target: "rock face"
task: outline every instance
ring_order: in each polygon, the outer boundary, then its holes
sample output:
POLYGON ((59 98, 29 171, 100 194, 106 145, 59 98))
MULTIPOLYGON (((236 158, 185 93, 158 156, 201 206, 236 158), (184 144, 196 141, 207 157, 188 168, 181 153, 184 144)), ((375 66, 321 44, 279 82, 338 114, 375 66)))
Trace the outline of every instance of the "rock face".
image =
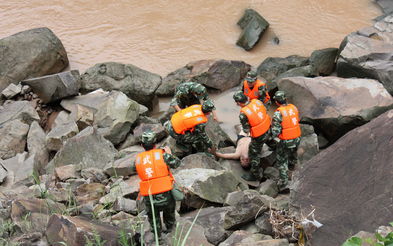
POLYGON ((40 119, 39 115, 38 114, 32 105, 27 101, 14 101, 3 105, 3 107, 0 111, 0 125, 4 124, 6 122, 11 121, 16 119, 20 119, 23 123, 30 124, 35 120, 39 121, 40 119))
POLYGON ((378 80, 382 83, 389 93, 393 95, 393 62, 390 60, 393 52, 393 14, 391 14, 374 24, 374 26, 366 28, 350 34, 344 39, 340 46, 340 53, 337 62, 337 74, 341 77, 347 77, 370 78, 378 80))
POLYGON ((237 23, 243 31, 242 32, 236 44, 241 47, 248 51, 252 49, 258 42, 265 30, 269 27, 269 23, 260 15, 256 11, 252 9, 246 9, 244 14, 241 19, 237 23))
POLYGON ((176 87, 180 82, 193 81, 203 84, 208 87, 223 91, 236 86, 240 83, 250 69, 251 66, 241 61, 217 60, 202 60, 198 61, 192 62, 183 67, 171 73, 164 79, 160 87, 157 89, 156 94, 160 96, 173 96, 176 87))
POLYGON ((68 66, 68 60, 66 52, 61 42, 49 28, 37 28, 18 33, 0 40, 0 92, 11 83, 17 83, 22 80, 29 78, 60 72, 68 66))
POLYGON ((100 63, 90 68, 81 76, 82 80, 81 89, 85 91, 93 91, 100 88, 107 91, 116 90, 121 91, 130 98, 152 109, 155 96, 154 93, 161 83, 161 77, 156 74, 148 72, 130 64, 127 65, 113 62, 109 62, 107 63, 100 63))
POLYGON ((329 75, 335 70, 336 60, 338 52, 338 48, 326 48, 328 49, 317 50, 312 53, 310 57, 311 73, 311 74, 315 76, 324 75, 329 75))
POLYGON ((103 168, 108 163, 114 160, 115 155, 117 152, 111 143, 96 132, 92 127, 88 127, 81 132, 77 135, 73 137, 66 142, 61 150, 57 152, 55 156, 52 160, 48 165, 51 169, 55 167, 62 166, 70 164, 80 164, 84 168, 90 167, 103 168))
POLYGON ((71 112, 75 119, 83 117, 84 116, 77 112, 80 111, 80 107, 76 106, 79 105, 88 108, 92 108, 94 112, 94 120, 93 125, 97 126, 99 133, 103 135, 106 139, 110 140, 113 144, 117 144, 123 141, 126 137, 132 125, 137 119, 139 115, 139 104, 136 102, 128 98, 124 93, 117 91, 105 92, 101 90, 97 90, 86 95, 74 97, 75 98, 62 100, 61 105, 66 109, 71 112))
POLYGON ((7 159, 12 157, 19 153, 23 152, 25 150, 26 140, 29 129, 29 125, 25 124, 21 120, 17 119, 0 125, 0 159, 7 159))
POLYGON ((316 131, 322 133, 331 142, 336 140, 350 130, 367 122, 382 113, 393 107, 393 99, 381 84, 374 80, 366 79, 346 79, 334 77, 320 77, 314 78, 294 77, 280 80, 278 83, 279 89, 285 91, 289 102, 297 106, 300 111, 301 121, 313 125, 316 131))
POLYGON ((324 225, 312 234, 311 245, 325 246, 340 245, 353 233, 362 230, 372 231, 380 225, 388 224, 393 216, 392 202, 393 192, 391 188, 393 184, 391 176, 393 154, 392 150, 393 146, 393 110, 389 110, 367 124, 353 130, 340 139, 334 144, 310 160, 304 168, 295 175, 293 187, 291 194, 291 203, 297 211, 301 211, 306 215, 311 209, 311 203, 315 211, 315 219, 324 225))
POLYGON ((48 103, 62 99, 69 96, 73 96, 78 94, 80 89, 79 70, 73 70, 51 75, 44 76, 42 77, 34 78, 22 81, 22 83, 30 86, 33 92, 39 96, 43 103, 48 103))
POLYGON ((375 1, 381 8, 385 14, 387 14, 393 12, 393 5, 392 1, 388 0, 375 0, 375 1))

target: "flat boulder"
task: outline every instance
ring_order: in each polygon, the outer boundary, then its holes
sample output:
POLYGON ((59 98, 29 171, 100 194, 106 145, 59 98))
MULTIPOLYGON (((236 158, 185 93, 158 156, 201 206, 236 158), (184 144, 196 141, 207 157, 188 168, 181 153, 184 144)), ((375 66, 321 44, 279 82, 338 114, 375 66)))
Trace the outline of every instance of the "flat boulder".
POLYGON ((252 49, 258 42, 265 31, 269 26, 269 24, 259 13, 252 9, 246 9, 243 16, 237 23, 242 30, 242 32, 236 43, 239 46, 248 51, 252 49))
POLYGON ((86 71, 81 77, 81 87, 82 91, 93 91, 100 88, 107 91, 117 90, 122 92, 133 100, 148 107, 148 108, 152 109, 154 102, 156 90, 161 83, 161 77, 157 74, 146 71, 130 64, 124 64, 112 62, 108 62, 106 63, 99 63, 88 69, 86 71))
POLYGON ((80 87, 80 76, 78 70, 71 70, 73 71, 68 71, 51 75, 29 79, 22 81, 22 84, 30 86, 33 92, 38 95, 42 102, 42 103, 46 104, 52 102, 71 96, 78 95, 80 87))
POLYGON ((278 85, 279 89, 285 91, 289 102, 297 106, 300 112, 301 122, 312 124, 317 132, 321 132, 330 142, 333 142, 350 130, 366 123, 377 116, 393 107, 393 98, 378 81, 369 79, 359 79, 355 78, 347 79, 335 77, 318 77, 314 78, 296 77, 282 79, 278 81, 278 85))
POLYGON ((341 77, 348 77, 368 78, 375 79, 382 83, 388 92, 393 95, 393 62, 390 60, 393 52, 393 13, 376 22, 372 27, 368 27, 352 33, 345 37, 340 46, 340 51, 337 62, 337 75, 341 77))
POLYGON ((16 120, 10 121, 0 125, 0 159, 6 159, 10 158, 14 156, 18 153, 24 152, 26 144, 27 136, 29 129, 29 125, 24 123, 21 120, 17 119, 16 120))
POLYGON ((49 29, 44 27, 43 27, 20 32, 0 40, 0 92, 11 83, 17 83, 22 80, 60 72, 69 65, 67 54, 63 45, 56 35, 49 29))
POLYGON ((205 153, 195 153, 197 154, 192 154, 185 157, 181 160, 181 165, 177 168, 172 171, 175 173, 180 171, 180 170, 197 168, 210 169, 218 170, 222 170, 224 169, 220 164, 220 163, 215 160, 213 156, 210 156, 205 153))
POLYGON ((393 110, 389 110, 370 122, 351 131, 341 138, 335 143, 308 161, 306 165, 294 175, 291 196, 291 205, 293 210, 304 215, 315 209, 315 219, 324 225, 312 233, 310 244, 320 246, 341 245, 350 235, 361 230, 372 231, 380 225, 385 225, 392 221, 393 214, 392 205, 393 192, 391 188, 393 184, 391 176, 393 154, 392 150, 393 146, 393 110))
POLYGON ((104 168, 106 165, 114 160, 117 152, 112 143, 107 140, 99 134, 97 132, 93 127, 88 127, 75 136, 66 141, 63 147, 59 150, 51 161, 48 165, 47 169, 52 170, 56 167, 72 164, 80 164, 82 168, 94 167, 97 168, 104 168))
POLYGON ((191 81, 201 83, 207 87, 222 91, 238 86, 249 70, 251 66, 241 61, 229 60, 200 60, 198 61, 192 62, 181 68, 169 74, 163 80, 162 84, 158 88, 156 94, 160 96, 173 96, 177 85, 183 82, 191 81))

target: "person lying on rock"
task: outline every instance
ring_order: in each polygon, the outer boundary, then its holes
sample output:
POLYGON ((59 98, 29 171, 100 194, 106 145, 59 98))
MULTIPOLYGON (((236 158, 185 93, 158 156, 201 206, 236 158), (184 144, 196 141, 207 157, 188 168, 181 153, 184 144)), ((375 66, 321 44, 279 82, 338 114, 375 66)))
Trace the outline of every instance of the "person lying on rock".
POLYGON ((248 153, 249 157, 250 167, 250 172, 242 176, 242 178, 248 181, 260 181, 263 176, 263 169, 260 165, 260 161, 259 154, 262 150, 263 144, 270 139, 270 129, 271 121, 266 109, 263 103, 257 99, 253 99, 249 101, 242 91, 234 92, 233 98, 238 106, 241 107, 239 118, 242 126, 245 133, 250 133, 251 137, 251 140, 248 153))
MULTIPOLYGON (((180 110, 196 104, 201 104, 201 99, 203 102, 209 100, 213 103, 211 99, 208 96, 206 87, 201 84, 194 82, 183 82, 185 83, 180 83, 176 88, 174 97, 171 102, 170 106, 174 107, 176 111, 180 111, 180 110)), ((213 104, 214 110, 212 111, 213 117, 214 120, 218 121, 217 115, 215 109, 214 104, 213 104)))
POLYGON ((229 159, 233 159, 237 160, 240 159, 240 163, 243 168, 245 168, 249 167, 249 159, 248 155, 249 147, 251 141, 251 137, 248 136, 243 130, 241 126, 242 125, 239 125, 235 126, 237 132, 238 138, 236 144, 236 149, 234 153, 224 153, 216 152, 215 155, 220 158, 229 159))
POLYGON ((164 123, 165 128, 171 137, 173 137, 176 141, 176 146, 183 151, 183 156, 199 152, 207 152, 205 153, 213 152, 214 154, 216 148, 214 147, 213 143, 207 134, 205 130, 206 124, 208 120, 208 116, 214 108, 213 104, 210 100, 206 100, 202 105, 199 104, 193 105, 179 111, 172 115, 171 120, 164 123))
POLYGON ((247 96, 250 101, 253 99, 257 99, 261 101, 266 105, 270 104, 270 97, 268 93, 266 83, 261 80, 257 78, 257 72, 252 70, 248 72, 246 77, 244 81, 243 82, 242 89, 243 93, 247 96))
POLYGON ((162 231, 161 218, 160 213, 163 212, 163 220, 166 227, 166 232, 170 232, 174 227, 176 221, 175 216, 175 211, 176 203, 171 191, 174 187, 174 179, 170 171, 169 167, 176 168, 180 166, 181 162, 177 157, 171 154, 171 150, 168 146, 163 149, 155 149, 156 135, 153 131, 147 131, 142 134, 141 146, 146 150, 144 152, 137 154, 135 162, 135 169, 140 179, 140 195, 144 197, 145 206, 152 233, 154 233, 154 226, 153 218, 155 219, 158 236, 160 239, 162 231), (153 212, 155 216, 153 217, 153 212))

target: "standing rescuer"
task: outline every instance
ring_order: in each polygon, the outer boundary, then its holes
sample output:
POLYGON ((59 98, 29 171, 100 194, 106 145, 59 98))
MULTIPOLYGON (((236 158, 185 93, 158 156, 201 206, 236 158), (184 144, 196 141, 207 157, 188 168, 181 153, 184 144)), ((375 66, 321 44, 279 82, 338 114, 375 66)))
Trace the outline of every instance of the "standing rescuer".
POLYGON ((253 99, 249 102, 242 91, 237 91, 239 92, 234 93, 233 97, 237 105, 241 107, 239 118, 243 128, 244 132, 251 134, 251 142, 249 148, 249 152, 250 174, 243 175, 242 178, 249 181, 254 181, 262 179, 263 175, 263 170, 260 166, 260 162, 259 153, 261 153, 263 145, 270 137, 270 130, 271 120, 269 116, 263 103, 257 99, 253 99))
POLYGON ((258 79, 257 78, 257 73, 252 70, 248 72, 246 77, 244 81, 243 80, 243 85, 242 89, 244 93, 249 99, 249 100, 256 99, 260 100, 261 101, 266 105, 266 104, 270 103, 270 97, 267 91, 267 88, 266 83, 258 79))
POLYGON ((142 146, 147 151, 137 154, 135 162, 135 168, 140 180, 140 195, 144 197, 148 218, 153 231, 154 233, 153 213, 154 211, 157 231, 159 238, 161 235, 162 228, 161 223, 160 212, 163 212, 163 219, 167 232, 170 232, 173 228, 176 221, 175 218, 175 209, 176 203, 171 191, 174 187, 174 179, 168 167, 177 168, 181 163, 179 159, 171 154, 171 151, 169 147, 164 147, 164 149, 155 149, 156 133, 149 131, 142 133, 142 146), (154 210, 151 209, 153 204, 154 210), (151 195, 152 199, 148 196, 151 195))
POLYGON ((275 112, 273 116, 272 126, 271 130, 272 134, 272 137, 277 144, 276 151, 276 164, 280 172, 280 176, 279 187, 284 188, 288 183, 288 167, 294 167, 297 162, 297 149, 300 143, 301 131, 299 121, 299 116, 298 109, 292 104, 287 104, 285 93, 282 91, 277 91, 273 98, 278 106, 279 106, 275 112))

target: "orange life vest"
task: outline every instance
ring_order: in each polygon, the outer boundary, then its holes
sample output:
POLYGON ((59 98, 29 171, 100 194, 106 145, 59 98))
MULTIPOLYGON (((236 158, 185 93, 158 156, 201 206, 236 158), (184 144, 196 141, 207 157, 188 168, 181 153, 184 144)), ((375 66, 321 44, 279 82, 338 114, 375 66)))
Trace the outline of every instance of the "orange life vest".
POLYGON ((183 134, 188 130, 193 131, 195 126, 208 121, 208 119, 202 111, 202 106, 200 105, 193 105, 189 107, 188 107, 177 112, 172 116, 171 120, 172 126, 174 130, 177 134, 183 134))
POLYGON ((280 106, 277 110, 281 113, 282 117, 282 123, 281 121, 282 129, 281 133, 278 137, 283 140, 287 140, 294 139, 301 136, 301 131, 299 123, 299 117, 298 110, 293 104, 289 104, 284 106, 280 106))
POLYGON ((271 123, 270 116, 267 114, 266 109, 262 102, 256 99, 252 99, 250 103, 241 109, 241 112, 245 114, 247 116, 249 123, 251 127, 251 136, 255 138, 260 136, 267 132, 269 130, 271 123))
MULTIPOLYGON (((244 93, 250 100, 255 99, 259 99, 259 91, 258 91, 261 86, 265 86, 267 84, 261 81, 262 80, 257 79, 255 84, 252 90, 250 88, 247 81, 245 79, 243 83, 244 93)), ((270 99, 270 95, 266 92, 265 96, 264 103, 267 103, 270 99)))
POLYGON ((160 149, 154 149, 140 153, 136 157, 135 165, 139 178, 141 179, 140 184, 140 194, 143 196, 149 196, 149 194, 153 195, 161 193, 172 190, 174 180, 171 174, 167 165, 164 161, 163 156, 164 150, 160 149))

